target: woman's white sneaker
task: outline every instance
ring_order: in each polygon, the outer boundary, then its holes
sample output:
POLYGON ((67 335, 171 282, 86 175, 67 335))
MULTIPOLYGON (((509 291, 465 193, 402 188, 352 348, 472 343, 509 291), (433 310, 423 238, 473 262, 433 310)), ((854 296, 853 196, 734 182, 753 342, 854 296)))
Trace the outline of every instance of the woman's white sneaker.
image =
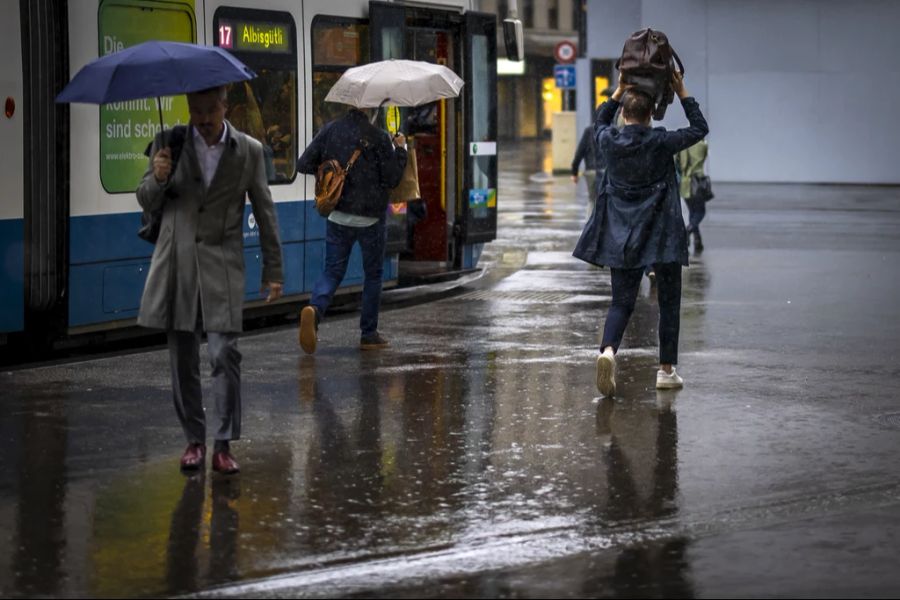
POLYGON ((615 395, 616 388, 615 377, 616 364, 614 352, 608 347, 603 353, 598 356, 596 363, 596 382, 598 390, 605 396, 610 397, 615 395))
POLYGON ((656 389, 678 389, 683 387, 683 379, 677 373, 673 366, 671 373, 666 373, 663 369, 658 370, 657 375, 656 389))

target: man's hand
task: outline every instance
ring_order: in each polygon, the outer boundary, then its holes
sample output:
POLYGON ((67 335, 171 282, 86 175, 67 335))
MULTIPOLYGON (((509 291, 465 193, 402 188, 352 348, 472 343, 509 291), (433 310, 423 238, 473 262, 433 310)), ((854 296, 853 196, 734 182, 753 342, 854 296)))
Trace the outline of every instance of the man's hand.
POLYGON ((157 152, 153 159, 153 171, 155 179, 161 184, 166 182, 171 174, 172 168, 171 151, 168 146, 157 152))
POLYGON ((574 174, 571 177, 573 183, 577 184, 578 180, 578 175, 574 174))
POLYGON ((683 79, 683 75, 677 71, 673 71, 672 82, 673 89, 680 99, 683 99, 689 96, 689 95, 684 85, 683 79))
POLYGON ((282 297, 283 293, 283 284, 280 282, 266 282, 260 289, 260 293, 264 293, 268 287, 269 292, 265 303, 270 303, 282 297))
POLYGON ((393 138, 393 142, 397 148, 404 148, 407 142, 406 137, 402 132, 398 132, 393 138))

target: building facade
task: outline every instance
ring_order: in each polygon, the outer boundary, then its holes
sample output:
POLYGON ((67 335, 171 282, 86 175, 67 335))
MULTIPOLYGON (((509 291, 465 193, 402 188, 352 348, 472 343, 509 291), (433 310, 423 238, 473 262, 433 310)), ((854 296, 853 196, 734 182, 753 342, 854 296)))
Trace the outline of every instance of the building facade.
MULTIPOLYGON (((585 0, 518 0, 518 18, 522 21, 525 32, 525 64, 500 61, 498 65, 498 120, 499 138, 508 140, 549 137, 552 112, 575 109, 575 89, 567 94, 555 87, 553 68, 556 63, 554 53, 557 43, 569 41, 577 44, 579 27, 583 21, 585 0)), ((498 23, 507 17, 509 3, 505 0, 479 0, 478 11, 498 14, 498 23)), ((499 56, 505 56, 501 31, 498 40, 499 56)))

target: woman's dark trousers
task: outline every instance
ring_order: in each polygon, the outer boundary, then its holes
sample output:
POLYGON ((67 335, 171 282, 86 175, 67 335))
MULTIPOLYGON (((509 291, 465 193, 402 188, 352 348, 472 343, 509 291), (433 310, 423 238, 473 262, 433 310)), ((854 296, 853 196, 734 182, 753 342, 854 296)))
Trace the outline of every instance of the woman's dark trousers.
POLYGON ((705 216, 706 212, 706 201, 701 200, 684 199, 689 211, 689 222, 688 231, 700 235, 699 230, 699 225, 705 216))
MULTIPOLYGON (((677 355, 680 324, 681 280, 681 265, 677 263, 659 263, 654 265, 659 309, 659 363, 664 364, 677 364, 677 355)), ((629 269, 611 268, 612 293, 613 299, 605 323, 601 351, 610 345, 617 351, 634 308, 645 268, 629 269)))

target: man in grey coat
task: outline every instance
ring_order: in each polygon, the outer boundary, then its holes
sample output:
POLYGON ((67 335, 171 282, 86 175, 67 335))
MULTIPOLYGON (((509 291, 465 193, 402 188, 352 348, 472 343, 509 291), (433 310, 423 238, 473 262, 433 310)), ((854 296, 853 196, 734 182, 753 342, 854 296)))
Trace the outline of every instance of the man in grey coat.
POLYGON ((245 199, 248 195, 259 230, 263 261, 261 292, 268 288, 267 303, 282 296, 283 268, 277 220, 266 177, 263 149, 258 141, 238 131, 225 121, 226 89, 221 87, 188 94, 190 124, 180 157, 173 171, 172 150, 167 144, 169 132, 158 133, 152 145, 150 165, 137 191, 138 202, 147 213, 162 209, 161 226, 141 302, 138 325, 167 331, 175 409, 189 444, 181 459, 181 468, 191 470, 204 466, 206 450, 206 426, 201 393, 199 349, 202 332, 206 331, 218 420, 214 437, 213 470, 224 473, 236 473, 240 468, 230 452, 229 441, 239 439, 241 422, 240 369, 241 355, 236 345, 242 327, 244 288, 243 220, 245 199))

